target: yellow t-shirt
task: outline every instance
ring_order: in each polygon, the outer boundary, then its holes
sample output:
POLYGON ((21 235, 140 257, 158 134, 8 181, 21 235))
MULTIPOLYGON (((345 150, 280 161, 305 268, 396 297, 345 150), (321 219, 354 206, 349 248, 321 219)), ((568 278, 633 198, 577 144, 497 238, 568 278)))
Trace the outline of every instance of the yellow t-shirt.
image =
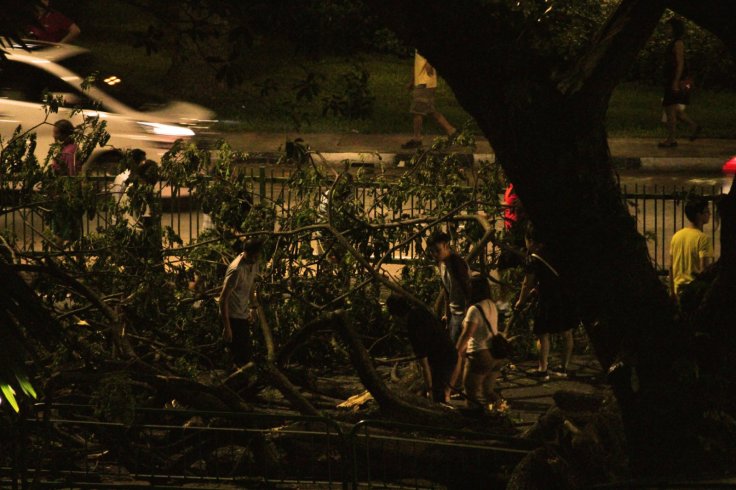
POLYGON ((424 84, 428 88, 437 88, 437 77, 436 72, 433 68, 431 77, 427 72, 427 67, 431 66, 424 57, 417 52, 415 52, 414 69, 414 85, 416 86, 424 84))
POLYGON ((710 238, 703 232, 694 228, 684 228, 673 235, 671 242, 670 252, 672 259, 672 271, 675 293, 679 293, 679 289, 682 285, 690 283, 694 278, 694 274, 700 272, 700 258, 713 258, 713 247, 710 238))

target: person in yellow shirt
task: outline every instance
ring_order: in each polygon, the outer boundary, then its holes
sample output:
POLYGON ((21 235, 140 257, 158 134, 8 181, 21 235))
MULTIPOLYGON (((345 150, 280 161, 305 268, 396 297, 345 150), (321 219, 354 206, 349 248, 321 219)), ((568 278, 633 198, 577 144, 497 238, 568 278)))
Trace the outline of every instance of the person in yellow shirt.
POLYGON ((457 132, 455 127, 450 124, 444 116, 436 110, 434 102, 437 83, 437 75, 435 70, 423 56, 415 52, 414 68, 413 77, 408 86, 412 93, 412 100, 409 111, 413 116, 413 138, 402 145, 402 149, 413 149, 422 147, 422 132, 424 117, 431 115, 449 136, 454 137, 457 132))
POLYGON ((713 246, 711 240, 703 231, 703 226, 710 221, 710 211, 708 203, 704 198, 697 196, 689 198, 685 206, 685 213, 690 223, 672 236, 670 251, 670 290, 673 297, 678 299, 682 287, 695 279, 696 274, 700 273, 713 261, 713 246))

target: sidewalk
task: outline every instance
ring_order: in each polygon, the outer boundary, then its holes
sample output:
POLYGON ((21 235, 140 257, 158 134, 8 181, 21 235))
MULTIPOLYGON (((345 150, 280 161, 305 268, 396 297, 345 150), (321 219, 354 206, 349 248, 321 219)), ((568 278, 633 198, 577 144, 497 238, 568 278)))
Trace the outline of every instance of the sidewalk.
MULTIPOLYGON (((234 149, 254 153, 274 153, 281 152, 286 141, 301 137, 314 150, 323 154, 328 161, 339 161, 345 159, 374 163, 380 159, 385 162, 393 161, 397 156, 411 155, 413 151, 401 149, 401 145, 411 137, 407 134, 387 134, 323 133, 301 134, 290 132, 283 133, 223 133, 223 137, 234 149)), ((610 138, 609 143, 612 156, 628 168, 638 168, 643 170, 676 171, 720 172, 725 161, 736 155, 736 140, 728 139, 700 139, 692 143, 683 137, 678 147, 663 149, 657 147, 658 140, 651 138, 610 138)), ((492 149, 486 138, 478 138, 474 155, 476 159, 496 159, 492 149)), ((434 136, 427 135, 424 143, 429 144, 434 136)))
POLYGON ((599 365, 591 354, 578 354, 573 356, 569 377, 563 378, 550 374, 549 382, 540 381, 530 376, 537 366, 537 360, 528 360, 517 363, 514 369, 507 370, 505 376, 499 379, 498 387, 502 395, 508 402, 511 415, 521 427, 533 424, 538 418, 554 405, 553 396, 556 391, 562 390, 605 397, 611 394, 610 388, 606 382, 605 377, 599 365))

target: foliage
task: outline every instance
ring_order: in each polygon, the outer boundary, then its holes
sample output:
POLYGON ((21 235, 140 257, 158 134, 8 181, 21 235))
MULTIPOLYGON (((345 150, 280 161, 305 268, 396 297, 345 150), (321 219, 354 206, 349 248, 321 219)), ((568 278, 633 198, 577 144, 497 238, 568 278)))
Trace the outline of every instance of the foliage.
MULTIPOLYGON (((175 196, 187 189, 201 205, 212 225, 195 240, 185 245, 160 226, 160 186, 150 184, 150 177, 141 173, 131 153, 125 153, 121 165, 131 173, 122 187, 114 188, 92 176, 60 179, 23 152, 4 153, 9 179, 2 180, 3 192, 26 184, 32 186, 14 194, 15 206, 55 211, 54 225, 41 238, 66 282, 47 272, 35 256, 16 250, 19 259, 39 264, 40 270, 33 286, 48 310, 58 318, 67 341, 61 343, 37 366, 40 371, 63 371, 71 367, 98 370, 133 351, 170 375, 195 380, 213 370, 228 370, 230 361, 218 354, 224 347, 219 338, 217 296, 226 265, 236 256, 235 243, 240 236, 262 237, 265 241, 264 271, 259 290, 277 347, 287 341, 301 326, 329 310, 348 309, 368 342, 384 339, 378 347, 382 353, 403 352, 406 344, 391 334, 381 303, 386 284, 393 282, 387 264, 399 253, 404 263, 400 285, 428 303, 439 290, 435 271, 422 249, 423 238, 439 225, 453 232, 458 250, 465 254, 484 232, 472 217, 479 212, 494 222, 499 212, 498 196, 503 186, 498 166, 487 164, 474 173, 463 154, 446 153, 448 142, 444 137, 429 152, 417 153, 410 163, 410 170, 398 180, 383 174, 369 181, 363 174, 338 173, 314 161, 306 144, 296 142, 287 158, 299 158, 297 168, 283 184, 280 195, 270 202, 257 195, 255 181, 238 164, 245 156, 223 145, 215 155, 179 142, 164 156, 156 176, 175 196), (80 213, 95 214, 100 224, 85 236, 60 234, 79 222, 80 213), (407 219, 410 202, 416 203, 412 215, 421 219, 407 219)), ((115 372, 67 395, 71 401, 95 403, 99 414, 125 418, 125 413, 114 414, 110 407, 164 403, 149 379, 131 371, 125 380, 115 372)), ((311 344, 293 359, 314 369, 341 368, 348 361, 338 339, 311 344)), ((461 136, 460 141, 472 146, 473 137, 461 136)), ((81 132, 74 136, 81 142, 90 135, 81 132)), ((482 259, 473 266, 482 270, 485 266, 482 259)))
POLYGON ((367 118, 372 114, 375 98, 371 94, 369 86, 369 73, 365 68, 355 65, 352 70, 340 76, 340 92, 333 94, 323 99, 323 115, 330 114, 343 117, 350 119, 367 118))

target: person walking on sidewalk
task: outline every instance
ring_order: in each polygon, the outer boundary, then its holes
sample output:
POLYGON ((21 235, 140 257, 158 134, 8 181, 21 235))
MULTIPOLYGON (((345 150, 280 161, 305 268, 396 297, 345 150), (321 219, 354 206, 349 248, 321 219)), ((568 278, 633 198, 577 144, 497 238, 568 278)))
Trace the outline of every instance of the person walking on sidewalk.
POLYGON ((698 273, 702 272, 713 261, 713 246, 711 240, 703 231, 703 226, 710 220, 710 211, 708 203, 705 199, 699 196, 692 196, 685 205, 685 214, 689 222, 687 226, 674 234, 671 240, 670 255, 670 290, 673 298, 678 299, 683 286, 693 281, 698 273))
POLYGON ((528 253, 525 268, 526 272, 519 297, 514 308, 518 309, 528 301, 532 291, 536 291, 538 303, 534 316, 534 334, 539 338, 539 363, 538 368, 531 376, 546 382, 549 378, 548 366, 551 334, 562 334, 564 341, 564 350, 560 365, 552 369, 553 374, 565 377, 571 360, 574 344, 572 331, 580 323, 573 297, 562 284, 558 273, 554 266, 555 260, 553 254, 540 239, 532 224, 528 222, 525 240, 528 253))
POLYGON ((409 111, 413 117, 413 138, 402 145, 402 149, 413 149, 422 147, 422 131, 424 118, 431 115, 442 128, 450 137, 454 137, 457 131, 435 107, 435 95, 437 84, 437 73, 425 58, 417 51, 415 52, 413 78, 408 87, 412 92, 412 99, 409 111))
POLYGON ((661 148, 669 148, 676 147, 677 143, 675 135, 678 121, 682 121, 690 125, 692 132, 689 141, 694 141, 700 134, 703 128, 685 114, 685 109, 690 102, 690 92, 692 88, 692 81, 689 75, 685 55, 685 48, 683 39, 685 34, 685 25, 680 19, 672 18, 667 22, 672 36, 672 41, 668 46, 665 56, 664 75, 664 96, 662 104, 665 115, 667 131, 667 138, 657 145, 661 148))

